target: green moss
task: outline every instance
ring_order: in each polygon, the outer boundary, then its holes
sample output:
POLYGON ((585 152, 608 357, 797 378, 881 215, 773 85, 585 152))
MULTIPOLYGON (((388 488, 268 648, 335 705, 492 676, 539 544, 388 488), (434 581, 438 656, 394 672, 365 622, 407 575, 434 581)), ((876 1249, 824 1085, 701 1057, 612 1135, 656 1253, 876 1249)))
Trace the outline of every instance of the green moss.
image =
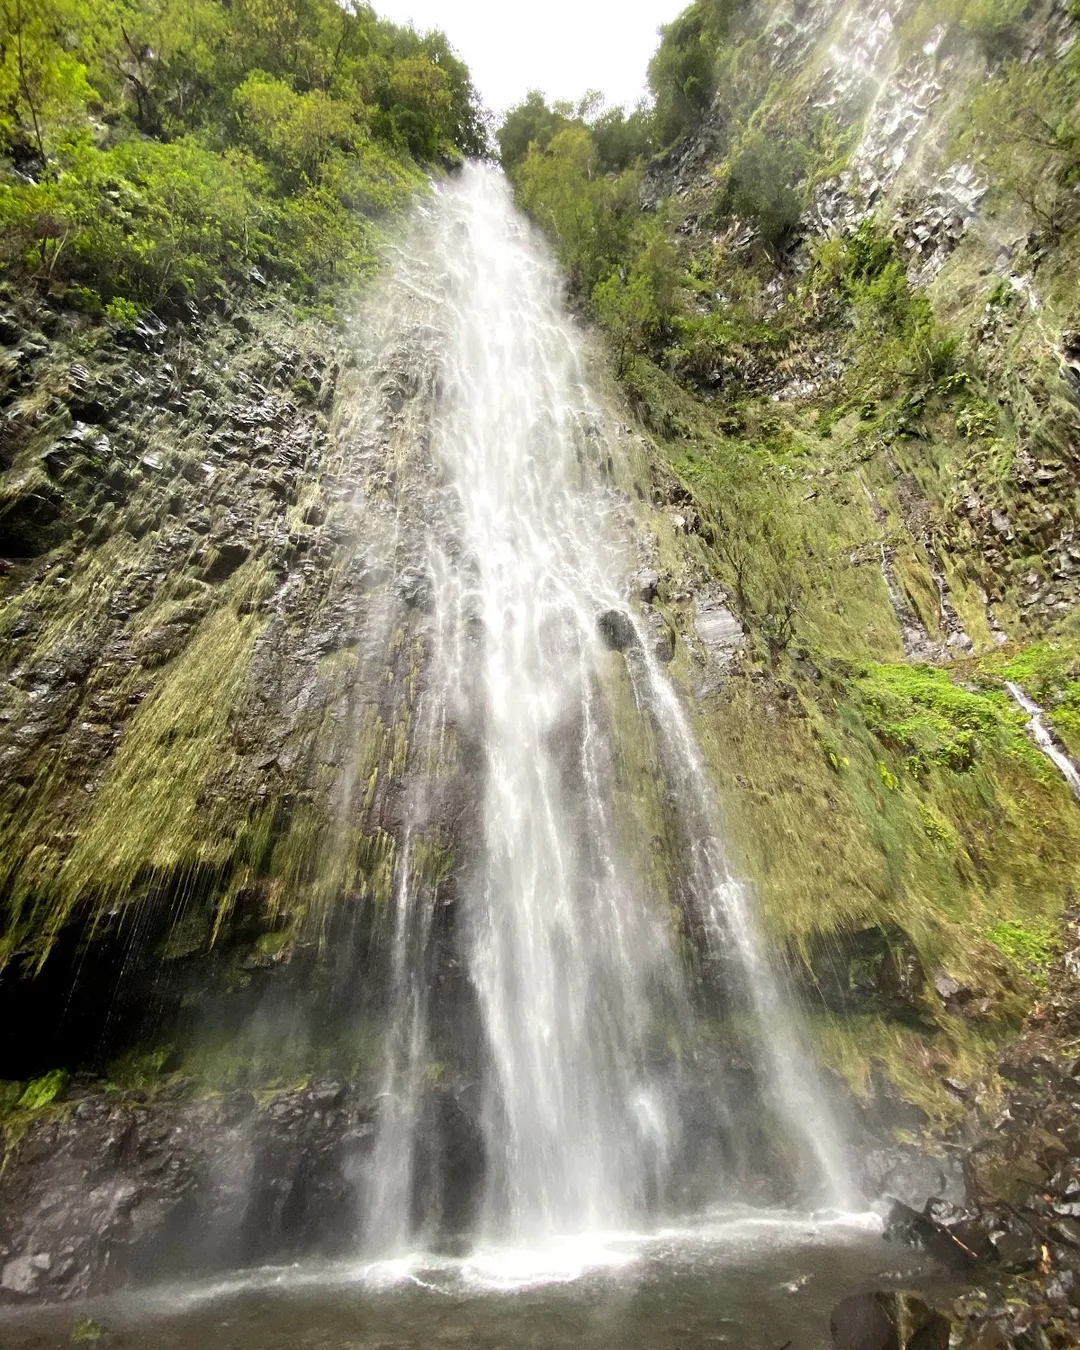
POLYGON ((97 1322, 87 1316, 77 1316, 73 1324, 70 1338, 73 1343, 88 1344, 95 1344, 101 1342, 106 1336, 105 1329, 97 1322))
POLYGON ((178 1075, 193 1082, 197 1094, 213 1094, 246 1088, 268 1098, 279 1092, 297 1090, 318 1079, 354 1080, 370 1072, 382 1061, 381 1031, 371 1024, 344 1024, 335 1029, 323 1028, 316 1037, 293 1021, 284 1026, 278 1021, 254 1019, 233 1032, 204 1036, 181 1052, 178 1075))
POLYGON ((410 840, 409 867, 412 880, 425 886, 437 894, 440 887, 452 874, 454 865, 454 853, 442 834, 431 837, 423 835, 415 836, 410 840))
POLYGON ((944 1130, 964 1117, 969 1109, 943 1083, 947 1077, 973 1086, 992 1075, 991 1059, 1000 1042, 951 1019, 944 1035, 930 1040, 916 1030, 872 1015, 845 1017, 818 1014, 809 1024, 820 1059, 843 1077, 856 1096, 866 1100, 872 1092, 872 1075, 875 1069, 884 1073, 905 1098, 925 1111, 934 1130, 944 1130))
POLYGON ((296 930, 290 926, 261 934, 256 941, 255 947, 259 955, 276 961, 284 957, 296 939, 296 930))
POLYGON ((172 1053, 172 1046, 154 1046, 148 1049, 136 1048, 126 1052, 111 1063, 107 1070, 107 1080, 109 1084, 123 1091, 133 1090, 144 1091, 153 1089, 159 1084, 163 1070, 172 1053))
POLYGON ((979 690, 959 687, 946 671, 926 665, 889 664, 869 667, 853 685, 861 695, 867 724, 882 743, 903 756, 909 773, 917 778, 931 760, 960 773, 971 767, 984 748, 991 747, 1020 761, 1035 779, 1049 780, 1046 762, 1025 734, 1026 717, 1004 693, 993 689, 979 690))
POLYGON ((1080 758, 1080 640, 1072 636, 1036 642, 1018 650, 1012 646, 981 660, 979 670, 988 677, 1014 682, 1046 711, 1049 724, 1059 736, 1069 754, 1075 759, 1080 758))
MULTIPOLYGON (((225 606, 204 623, 194 641, 170 669, 161 685, 140 708, 124 733, 106 777, 81 825, 76 843, 59 871, 60 886, 71 905, 93 888, 117 895, 127 891, 141 872, 171 873, 200 864, 220 864, 228 858, 238 821, 232 802, 212 792, 212 776, 230 758, 229 723, 246 679, 252 646, 263 622, 257 616, 242 616, 225 606)), ((48 927, 55 933, 64 916, 59 914, 48 927)))
POLYGON ((27 1084, 16 1104, 18 1109, 25 1111, 38 1111, 48 1106, 63 1094, 70 1077, 65 1069, 55 1069, 27 1084))
POLYGON ((614 770, 614 826, 618 832, 619 854, 630 862, 631 873, 646 878, 646 890, 666 903, 677 926, 681 921, 673 903, 672 882, 678 871, 679 845, 677 822, 666 786, 666 781, 654 728, 637 703, 625 659, 619 653, 611 653, 600 669, 614 770))
POLYGON ((1057 927, 1053 922, 1045 922, 1031 926, 1012 920, 993 925, 987 932, 988 937, 1018 968, 1045 987, 1048 967, 1059 950, 1057 927))

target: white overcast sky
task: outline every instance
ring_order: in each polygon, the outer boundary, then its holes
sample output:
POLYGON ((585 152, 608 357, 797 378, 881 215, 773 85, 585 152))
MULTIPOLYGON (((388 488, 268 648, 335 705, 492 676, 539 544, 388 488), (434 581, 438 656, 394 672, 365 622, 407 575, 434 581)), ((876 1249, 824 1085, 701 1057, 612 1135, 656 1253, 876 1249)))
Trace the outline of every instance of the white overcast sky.
POLYGON ((690 0, 374 0, 375 12, 398 23, 411 21, 421 30, 441 28, 469 67, 482 98, 495 113, 503 113, 533 87, 541 89, 550 99, 575 99, 591 87, 604 91, 608 104, 633 103, 646 91, 646 66, 657 44, 657 29, 684 9, 690 0))

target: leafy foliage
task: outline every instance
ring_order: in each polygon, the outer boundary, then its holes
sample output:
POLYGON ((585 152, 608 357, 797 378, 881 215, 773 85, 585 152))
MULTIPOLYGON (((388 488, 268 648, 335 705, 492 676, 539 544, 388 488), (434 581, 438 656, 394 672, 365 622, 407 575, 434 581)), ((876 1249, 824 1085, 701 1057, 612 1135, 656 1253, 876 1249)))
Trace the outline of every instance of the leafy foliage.
POLYGON ((291 282, 314 299, 357 283, 372 265, 378 219, 405 206, 420 180, 419 164, 485 152, 487 128, 467 71, 440 33, 422 34, 378 20, 368 7, 325 0, 238 0, 226 7, 207 0, 0 0, 0 147, 12 165, 0 178, 0 266, 88 305, 150 305, 212 296, 256 266, 291 282))
POLYGON ((577 290, 587 296, 629 250, 630 236, 637 213, 637 177, 631 170, 615 178, 599 173, 599 153, 590 131, 582 122, 571 122, 553 136, 546 150, 541 151, 534 142, 514 177, 522 205, 548 230, 577 290))
POLYGON ((656 132, 659 144, 668 145, 686 133, 710 104, 717 89, 716 57, 722 41, 727 36, 742 5, 740 0, 696 0, 679 17, 661 30, 661 43, 649 66, 649 82, 656 101, 656 132))
POLYGON ((843 306, 849 310, 852 334, 849 346, 852 358, 849 381, 880 397, 894 392, 905 383, 928 383, 947 377, 953 367, 956 344, 936 322, 929 298, 911 287, 903 258, 893 238, 875 221, 867 218, 850 235, 828 239, 816 249, 810 287, 829 306, 843 306))
POLYGON ((778 247, 798 223, 804 208, 804 201, 797 185, 805 173, 806 163, 801 147, 794 143, 770 137, 763 132, 754 131, 745 139, 728 168, 724 188, 725 204, 730 213, 755 223, 765 244, 772 249, 778 247))

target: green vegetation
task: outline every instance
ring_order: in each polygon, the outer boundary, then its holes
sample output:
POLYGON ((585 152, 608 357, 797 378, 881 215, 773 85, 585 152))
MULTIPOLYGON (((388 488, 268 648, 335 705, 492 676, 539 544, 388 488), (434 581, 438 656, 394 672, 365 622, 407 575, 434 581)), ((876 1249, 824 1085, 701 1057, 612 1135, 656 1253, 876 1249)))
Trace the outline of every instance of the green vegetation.
POLYGON ((29 1083, 22 1092, 16 1104, 18 1109, 26 1111, 38 1111, 49 1105, 59 1097, 67 1086, 68 1074, 64 1069, 56 1069, 29 1083))
POLYGON ((70 1338, 73 1343, 86 1344, 95 1344, 100 1342, 107 1336, 103 1327, 91 1318, 82 1315, 75 1317, 70 1338))
POLYGON ((1001 198, 1019 198, 1048 239, 1055 240, 1078 221, 1076 187, 1080 180, 1080 55, 1074 45, 1062 59, 1049 65, 1014 58, 1006 63, 999 75, 974 96, 970 111, 970 124, 962 143, 979 154, 1001 198))
POLYGON ((1024 733, 1027 717, 1003 692, 959 687, 942 669, 921 665, 894 664, 871 667, 854 685, 862 698, 866 723, 882 744, 902 755, 905 769, 916 780, 927 773, 932 762, 961 772, 972 767, 980 755, 990 748, 1017 758, 1037 779, 1049 776, 1048 765, 1024 733))
POLYGON ((656 135, 660 146, 668 145, 692 128, 711 103, 717 91, 719 78, 718 54, 743 6, 743 0, 695 0, 677 19, 661 30, 661 42, 649 66, 649 83, 655 98, 656 135))
MULTIPOLYGON (((1080 815, 1003 686, 1013 679, 1041 703, 1067 749, 1080 756, 1080 651, 1074 614, 1036 596, 1062 573, 1077 445, 1076 393, 1062 374, 1079 321, 1077 45, 1055 63, 1013 50, 1026 21, 1016 0, 913 5, 900 42, 916 48, 943 22, 980 72, 969 91, 956 89, 938 143, 976 160, 990 187, 986 230, 971 231, 925 290, 903 224, 906 200, 885 194, 876 214, 825 236, 804 229, 819 187, 835 191, 863 128, 836 124, 814 99, 815 62, 778 78, 755 11, 736 0, 697 0, 664 33, 649 73, 656 106, 609 110, 594 92, 569 105, 530 92, 495 135, 519 203, 549 235, 579 307, 598 323, 644 438, 616 475, 640 499, 639 522, 655 541, 663 620, 677 636, 673 672, 701 689, 699 731, 768 929, 798 965, 822 942, 872 924, 903 927, 930 972, 940 963, 993 1004, 974 1028, 935 1007, 938 1041, 879 1016, 821 1021, 822 1054, 864 1092, 875 1062, 938 1121, 957 1109, 932 1081, 946 1071, 969 1079, 1044 980, 1062 910, 1080 879, 1080 815), (728 671, 702 680, 695 605, 719 589, 744 627, 746 647, 728 671), (697 157, 671 194, 667 154, 683 139, 697 157), (1005 243, 1017 278, 999 276, 1005 243)), ((423 184, 425 168, 485 150, 485 128, 466 72, 439 34, 420 35, 333 0, 41 0, 0 0, 0 260, 9 289, 97 315, 96 333, 131 328, 150 306, 166 317, 271 279, 307 307, 341 302, 374 267, 382 233, 423 184)), ((183 604, 198 602, 191 642, 176 655, 130 666, 113 693, 131 711, 102 719, 120 734, 93 782, 76 784, 47 746, 6 795, 0 875, 10 910, 0 959, 38 970, 64 930, 102 939, 170 906, 173 926, 153 939, 162 963, 207 962, 208 980, 240 991, 329 941, 344 906, 382 924, 399 875, 439 893, 456 866, 450 840, 438 831, 411 840, 407 864, 378 800, 405 775, 424 645, 402 627, 391 635, 381 700, 355 707, 358 649, 320 656, 317 689, 296 713, 269 772, 245 730, 272 585, 257 552, 209 596, 203 567, 166 581, 131 632, 133 645, 183 604)), ((654 743, 639 719, 626 663, 614 654, 602 672, 615 777, 615 827, 637 870, 668 898, 680 846, 654 743)), ((100 544, 52 567, 32 592, 42 626, 19 649, 50 655, 68 638, 85 639, 146 526, 142 499, 91 528, 100 544)), ((213 1089, 293 1084, 318 1067, 310 1043, 283 1046, 253 1030, 248 1038, 181 1050, 139 1047, 109 1070, 117 1090, 150 1091, 173 1062, 213 1089)), ((3 486, 5 509, 50 489, 35 440, 3 486)), ((0 1089, 6 1114, 45 1110, 62 1097, 62 1075, 0 1089)), ((450 780, 461 748, 452 736, 421 770, 450 780)), ((280 386, 310 407, 320 378, 298 370, 280 386)), ((372 1057, 364 1037, 332 1054, 353 1073, 372 1057)), ((320 504, 308 481, 289 528, 320 504)), ((27 605, 23 593, 4 612, 5 637, 27 605)))
POLYGON ((440 33, 422 34, 378 20, 368 7, 323 0, 241 0, 231 5, 173 0, 37 0, 6 0, 0 8, 0 149, 12 166, 0 179, 0 263, 7 275, 114 319, 131 319, 138 307, 205 300, 246 279, 253 268, 286 281, 308 299, 340 298, 374 267, 380 218, 403 208, 422 179, 418 165, 485 151, 485 127, 467 72, 440 33))
POLYGON ((1044 923, 1034 928, 1027 927, 1016 921, 997 923, 988 932, 987 936, 1018 967, 1041 984, 1045 985, 1047 968, 1058 950, 1056 927, 1051 923, 1044 923))

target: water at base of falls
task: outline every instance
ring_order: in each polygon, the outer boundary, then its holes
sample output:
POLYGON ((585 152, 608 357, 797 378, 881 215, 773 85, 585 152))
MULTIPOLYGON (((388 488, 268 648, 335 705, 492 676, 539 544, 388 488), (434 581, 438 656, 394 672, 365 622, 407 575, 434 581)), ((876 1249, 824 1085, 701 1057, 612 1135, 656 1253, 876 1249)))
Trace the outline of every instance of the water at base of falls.
POLYGON ((628 501, 610 484, 615 447, 610 419, 588 388, 580 336, 562 307, 559 277, 542 244, 515 210, 501 174, 470 165, 426 207, 387 287, 374 327, 381 336, 372 364, 417 411, 412 431, 431 456, 414 486, 427 514, 423 572, 425 676, 413 719, 410 758, 426 766, 409 788, 387 929, 388 1017, 380 1115, 363 1194, 365 1251, 387 1256, 467 1230, 478 1243, 529 1246, 554 1236, 639 1228, 685 1205, 687 1157, 698 1156, 696 1202, 724 1200, 740 1165, 733 1125, 747 1081, 734 1074, 702 1109, 696 1047, 715 1012, 689 974, 685 948, 723 972, 725 1015, 741 1027, 739 1054, 751 1062, 760 1118, 749 1133, 770 1142, 807 1200, 850 1202, 843 1149, 777 975, 764 955, 748 891, 729 874, 708 777, 688 716, 627 603, 634 524, 628 501))
MULTIPOLYGON (((887 1247, 872 1223, 809 1218, 788 1213, 736 1212, 712 1216, 693 1228, 664 1228, 651 1236, 608 1234, 522 1254, 480 1251, 465 1259, 410 1257, 378 1263, 268 1269, 214 1283, 169 1286, 146 1293, 100 1299, 78 1310, 128 1350, 427 1350, 442 1344, 565 1350, 680 1350, 727 1345, 743 1350, 826 1350, 832 1344, 828 1315, 837 1302, 859 1286, 935 1289, 933 1274, 911 1249, 887 1247)), ((25 1313, 0 1311, 0 1341, 7 1350, 59 1350, 71 1344, 72 1309, 54 1308, 25 1313)))

